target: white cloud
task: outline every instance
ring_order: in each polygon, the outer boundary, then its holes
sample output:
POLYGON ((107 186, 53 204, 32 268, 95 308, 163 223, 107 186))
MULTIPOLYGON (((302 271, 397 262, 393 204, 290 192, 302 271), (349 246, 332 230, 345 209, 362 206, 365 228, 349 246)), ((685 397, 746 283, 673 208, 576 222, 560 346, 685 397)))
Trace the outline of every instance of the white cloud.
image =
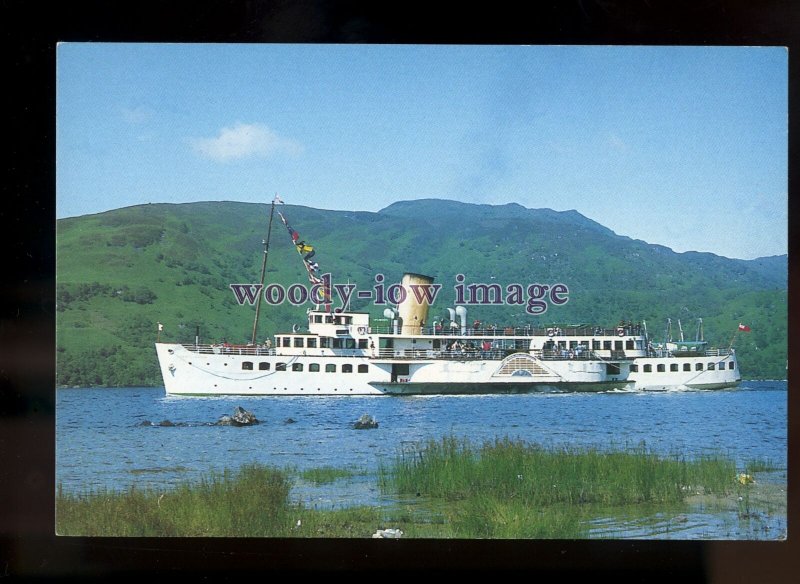
POLYGON ((213 138, 198 138, 191 141, 192 146, 196 152, 205 157, 220 162, 250 157, 267 157, 278 154, 298 155, 302 150, 301 145, 296 141, 279 136, 269 128, 260 124, 248 124, 238 123, 232 127, 222 128, 218 136, 213 138))

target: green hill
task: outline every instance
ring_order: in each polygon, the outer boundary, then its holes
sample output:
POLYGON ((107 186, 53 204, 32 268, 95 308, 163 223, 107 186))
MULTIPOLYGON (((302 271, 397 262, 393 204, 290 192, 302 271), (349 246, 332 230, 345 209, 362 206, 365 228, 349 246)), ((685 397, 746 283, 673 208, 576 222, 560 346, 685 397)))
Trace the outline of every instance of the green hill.
MULTIPOLYGON (((593 323, 612 326, 621 320, 646 321, 651 334, 661 335, 667 318, 678 319, 692 332, 697 318, 703 318, 706 340, 728 346, 739 322, 749 323, 753 330, 736 338, 743 373, 750 378, 786 378, 787 258, 783 256, 746 261, 693 252, 683 253, 621 236, 574 211, 558 212, 547 209, 529 209, 516 204, 489 206, 438 200, 400 201, 376 213, 322 210, 290 205, 278 207, 306 241, 314 246, 322 272, 332 272, 334 283, 355 283, 360 291, 373 288, 375 274, 384 274, 386 286, 399 281, 405 271, 431 274, 443 286, 431 319, 453 306, 456 274, 464 274, 468 283, 567 284, 570 301, 533 317, 520 305, 469 306, 469 316, 486 322, 546 324, 593 323)), ((161 385, 154 349, 158 321, 164 324, 163 339, 191 342, 199 325, 201 340, 243 343, 250 339, 255 308, 238 305, 228 285, 258 282, 270 205, 227 202, 202 203, 145 205, 57 221, 57 384, 62 385, 161 385)), ((266 283, 307 283, 305 271, 285 228, 275 215, 266 283)), ((285 304, 264 307, 258 337, 262 340, 305 320, 305 308, 285 304)), ((384 307, 353 299, 350 307, 380 316, 384 307)))

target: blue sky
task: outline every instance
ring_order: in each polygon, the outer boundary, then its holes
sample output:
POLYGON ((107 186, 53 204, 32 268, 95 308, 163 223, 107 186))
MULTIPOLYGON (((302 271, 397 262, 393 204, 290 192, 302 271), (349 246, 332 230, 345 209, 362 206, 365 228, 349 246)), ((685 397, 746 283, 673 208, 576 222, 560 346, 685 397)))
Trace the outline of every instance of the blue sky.
POLYGON ((229 200, 267 203, 277 192, 286 203, 331 209, 376 211, 400 199, 439 198, 493 204, 516 202, 530 208, 574 209, 618 233, 682 251, 695 250, 744 259, 787 253, 788 52, 780 47, 659 47, 162 44, 65 43, 57 49, 57 217, 78 216, 142 203, 229 200))

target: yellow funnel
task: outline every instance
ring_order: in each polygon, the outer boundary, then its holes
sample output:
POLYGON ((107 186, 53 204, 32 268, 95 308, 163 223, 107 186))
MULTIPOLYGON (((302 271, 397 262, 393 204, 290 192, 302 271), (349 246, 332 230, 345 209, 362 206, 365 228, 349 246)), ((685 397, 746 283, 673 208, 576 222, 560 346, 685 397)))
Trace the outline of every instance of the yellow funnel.
POLYGON ((422 298, 421 304, 417 299, 417 297, 410 285, 416 285, 422 287, 429 286, 433 283, 434 278, 423 275, 411 273, 407 273, 403 275, 402 286, 406 293, 405 300, 399 304, 398 311, 402 324, 401 334, 421 334, 422 327, 428 325, 427 321, 429 305, 424 295, 420 289, 419 293, 422 298))

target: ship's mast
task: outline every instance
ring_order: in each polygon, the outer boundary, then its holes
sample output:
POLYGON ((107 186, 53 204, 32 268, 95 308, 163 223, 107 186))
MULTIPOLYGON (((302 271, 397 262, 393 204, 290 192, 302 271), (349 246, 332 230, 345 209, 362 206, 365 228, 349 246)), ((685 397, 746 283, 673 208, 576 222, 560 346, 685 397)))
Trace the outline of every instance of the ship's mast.
POLYGON ((256 310, 252 332, 251 340, 251 344, 255 345, 258 324, 260 312, 260 306, 263 294, 262 295, 269 249, 273 219, 275 207, 275 199, 273 199, 271 206, 270 216, 267 236, 266 240, 261 240, 264 246, 262 266, 260 281, 259 293, 256 302, 256 310))

